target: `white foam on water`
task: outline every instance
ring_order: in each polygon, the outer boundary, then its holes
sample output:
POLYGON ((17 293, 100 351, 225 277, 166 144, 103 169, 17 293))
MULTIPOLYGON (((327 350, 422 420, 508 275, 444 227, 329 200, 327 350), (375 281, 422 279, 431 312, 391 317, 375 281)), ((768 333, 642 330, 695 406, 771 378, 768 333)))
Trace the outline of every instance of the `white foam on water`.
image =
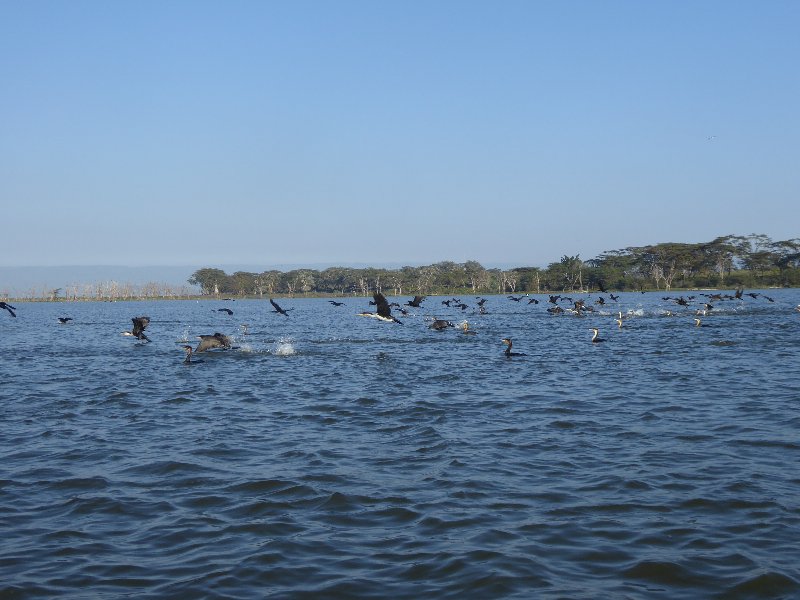
POLYGON ((280 339, 274 344, 273 354, 280 356, 287 356, 294 355, 296 351, 290 339, 280 339))

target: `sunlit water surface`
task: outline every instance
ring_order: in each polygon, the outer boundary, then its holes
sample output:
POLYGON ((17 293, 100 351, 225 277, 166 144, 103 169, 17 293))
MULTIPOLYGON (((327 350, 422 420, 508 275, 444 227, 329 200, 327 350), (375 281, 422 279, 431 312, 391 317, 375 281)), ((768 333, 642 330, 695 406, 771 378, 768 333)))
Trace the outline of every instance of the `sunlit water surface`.
POLYGON ((465 313, 430 297, 397 325, 355 315, 370 308, 362 297, 336 307, 323 299, 280 299, 290 316, 277 315, 267 301, 182 301, 48 304, 16 303, 17 319, 0 310, 0 594, 4 598, 72 597, 199 598, 800 598, 800 335, 799 290, 768 290, 773 297, 715 302, 714 312, 695 328, 694 309, 681 308, 658 293, 627 293, 588 317, 549 315, 546 295, 538 305, 490 295, 486 315, 477 315, 473 296, 465 313), (186 366, 180 342, 218 331, 234 336, 237 349, 195 356, 203 361, 186 366), (475 334, 427 329, 426 316, 468 321, 475 334), (150 316, 149 345, 119 334, 139 315, 150 316), (519 357, 504 357, 501 337, 512 337, 519 357), (591 327, 598 327, 605 343, 591 344, 591 327), (618 329, 617 310, 627 316, 618 329), (75 319, 61 326, 58 315, 75 319))

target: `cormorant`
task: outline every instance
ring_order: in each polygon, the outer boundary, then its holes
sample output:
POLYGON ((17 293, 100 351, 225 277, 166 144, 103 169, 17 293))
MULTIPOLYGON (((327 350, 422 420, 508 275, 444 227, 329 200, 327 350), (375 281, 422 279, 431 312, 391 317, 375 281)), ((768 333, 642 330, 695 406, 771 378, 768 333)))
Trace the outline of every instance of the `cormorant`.
POLYGON ((443 330, 449 327, 455 327, 450 321, 438 319, 435 319, 429 327, 430 328, 439 331, 443 330))
POLYGON ((413 300, 406 301, 406 305, 413 307, 420 307, 421 303, 425 298, 425 296, 415 296, 413 300))
POLYGON ((275 311, 273 311, 288 317, 288 311, 294 309, 282 309, 274 300, 270 298, 270 302, 275 309, 275 311))
POLYGON ((192 352, 192 347, 189 345, 183 345, 182 347, 184 350, 186 354, 184 361, 185 364, 188 364, 192 362, 191 360, 192 352))
POLYGON ((609 293, 609 297, 614 301, 618 301, 619 296, 616 296, 611 293, 609 293))
POLYGON ((198 353, 217 348, 230 349, 232 345, 231 341, 229 337, 217 332, 212 335, 200 335, 199 338, 201 341, 195 349, 194 352, 198 353))
POLYGON ((126 331, 122 332, 122 335, 134 337, 140 340, 150 341, 148 337, 144 334, 144 330, 148 325, 150 321, 150 317, 132 317, 133 327, 131 332, 126 331))
POLYGON ((65 324, 72 320, 74 320, 70 317, 58 317, 58 319, 61 324, 65 324))
POLYGON ((512 347, 513 341, 509 338, 503 338, 501 341, 507 346, 504 352, 505 356, 526 356, 526 353, 512 352, 512 347))
POLYGON ((591 331, 593 331, 593 336, 591 342, 594 343, 598 343, 603 342, 606 340, 604 339, 599 337, 599 330, 596 328, 592 328, 591 331))
POLYGON ((345 305, 343 304, 345 303, 332 300, 327 301, 332 304, 334 306, 340 306, 345 305))
POLYGON ((0 309, 4 309, 8 311, 12 317, 16 317, 15 311, 16 309, 15 307, 5 302, 1 301, 0 302, 0 309))
POLYGON ((475 335, 477 332, 473 330, 469 329, 469 324, 466 320, 461 323, 462 333, 464 334, 475 335))
POLYGON ((392 322, 402 324, 402 322, 398 320, 391 315, 391 308, 385 297, 379 292, 374 292, 373 295, 374 302, 377 307, 377 313, 366 312, 358 313, 358 316, 362 316, 376 318, 383 321, 392 322))
POLYGON ((233 311, 231 309, 225 308, 221 308, 216 310, 219 312, 225 312, 229 315, 233 315, 233 311))

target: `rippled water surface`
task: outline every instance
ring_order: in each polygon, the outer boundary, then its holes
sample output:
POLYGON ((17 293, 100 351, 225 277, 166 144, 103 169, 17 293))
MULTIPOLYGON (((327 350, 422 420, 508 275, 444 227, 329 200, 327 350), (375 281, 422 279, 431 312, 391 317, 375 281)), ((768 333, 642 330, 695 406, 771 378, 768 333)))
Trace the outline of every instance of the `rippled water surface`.
POLYGON ((49 304, 16 303, 17 319, 0 310, 0 597, 11 598, 71 597, 200 598, 800 598, 800 312, 800 290, 769 290, 770 297, 720 301, 696 328, 693 307, 684 309, 654 293, 628 293, 587 317, 549 315, 546 295, 536 304, 489 295, 486 315, 477 314, 473 296, 465 313, 430 297, 397 325, 355 316, 370 308, 362 297, 337 308, 324 299, 284 299, 290 317, 277 315, 267 301, 186 301, 49 304), (180 342, 218 331, 235 337, 236 349, 197 355, 198 362, 186 366, 180 342), (139 315, 150 316, 149 345, 119 334, 139 315), (476 334, 427 329, 430 316, 468 322, 476 334), (501 337, 511 337, 522 356, 505 357, 501 337), (591 327, 598 327, 605 343, 591 344, 591 327), (61 326, 59 315, 75 319, 61 326), (626 315, 618 329, 617 310, 626 315))

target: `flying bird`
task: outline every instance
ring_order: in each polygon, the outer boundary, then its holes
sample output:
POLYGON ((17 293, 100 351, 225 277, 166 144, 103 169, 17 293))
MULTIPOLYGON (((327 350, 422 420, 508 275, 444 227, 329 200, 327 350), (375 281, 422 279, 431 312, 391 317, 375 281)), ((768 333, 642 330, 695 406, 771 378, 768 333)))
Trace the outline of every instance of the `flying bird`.
POLYGON ((332 304, 334 306, 342 306, 345 304, 342 302, 335 301, 333 300, 329 300, 328 302, 332 304))
POLYGON ((65 324, 72 320, 74 320, 70 317, 58 317, 58 319, 61 324, 65 324))
POLYGON ((233 311, 231 309, 225 308, 221 308, 216 310, 219 312, 225 312, 229 315, 233 315, 233 311))
POLYGON ((358 313, 358 316, 376 318, 383 321, 401 324, 403 323, 391 315, 391 308, 385 297, 380 292, 375 292, 373 295, 374 303, 377 308, 377 313, 366 312, 358 313))
POLYGON ((415 296, 413 299, 406 302, 406 305, 413 307, 420 307, 421 303, 425 298, 425 296, 415 296))
POLYGON ((1 301, 0 302, 0 309, 4 309, 8 311, 12 317, 16 317, 15 311, 16 309, 15 307, 5 302, 1 301))
POLYGON ((440 319, 435 319, 429 326, 430 329, 434 329, 438 331, 441 331, 450 327, 454 327, 453 323, 449 321, 440 319))
POLYGON ((274 300, 270 298, 270 302, 275 309, 275 311, 273 311, 288 317, 288 311, 294 309, 282 309, 274 300))
POLYGON ((193 352, 197 353, 204 352, 215 348, 230 349, 232 346, 231 339, 223 334, 217 332, 212 335, 199 335, 200 342, 193 352))
POLYGON ((150 319, 149 317, 132 317, 133 327, 131 332, 125 331, 121 334, 125 336, 135 337, 141 341, 150 341, 148 337, 144 333, 144 329, 149 325, 150 319))

